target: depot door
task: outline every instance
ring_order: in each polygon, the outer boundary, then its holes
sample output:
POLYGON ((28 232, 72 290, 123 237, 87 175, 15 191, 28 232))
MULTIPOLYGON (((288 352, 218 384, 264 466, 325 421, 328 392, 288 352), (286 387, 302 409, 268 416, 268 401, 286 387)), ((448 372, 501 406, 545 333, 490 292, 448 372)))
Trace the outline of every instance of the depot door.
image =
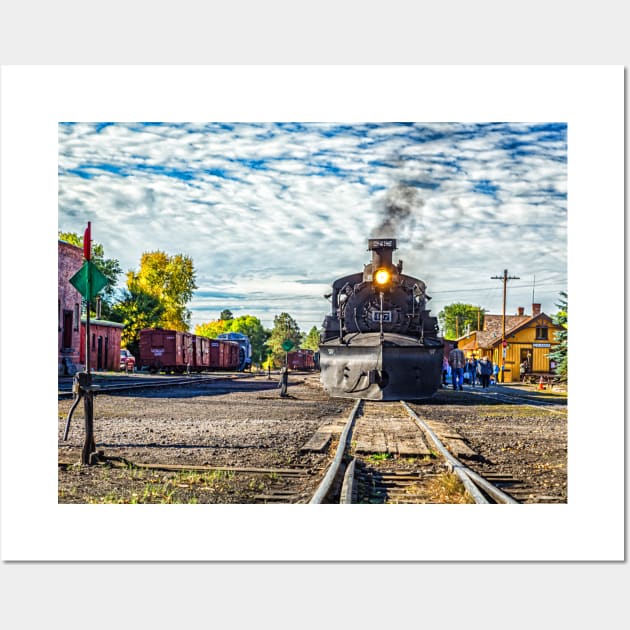
POLYGON ((103 368, 103 337, 99 335, 97 345, 97 370, 102 370, 103 368))

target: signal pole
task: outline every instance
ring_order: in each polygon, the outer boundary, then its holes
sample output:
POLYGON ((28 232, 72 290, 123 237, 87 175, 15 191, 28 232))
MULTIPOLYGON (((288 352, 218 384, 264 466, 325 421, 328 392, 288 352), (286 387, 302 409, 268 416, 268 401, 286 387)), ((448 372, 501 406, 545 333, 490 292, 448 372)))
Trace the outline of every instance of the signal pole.
POLYGON ((520 279, 519 277, 509 276, 507 270, 504 270, 503 276, 495 276, 490 278, 503 280, 503 300, 502 323, 502 355, 500 377, 500 382, 504 383, 504 375, 506 351, 506 341, 505 337, 506 327, 506 303, 507 281, 513 279, 520 279))

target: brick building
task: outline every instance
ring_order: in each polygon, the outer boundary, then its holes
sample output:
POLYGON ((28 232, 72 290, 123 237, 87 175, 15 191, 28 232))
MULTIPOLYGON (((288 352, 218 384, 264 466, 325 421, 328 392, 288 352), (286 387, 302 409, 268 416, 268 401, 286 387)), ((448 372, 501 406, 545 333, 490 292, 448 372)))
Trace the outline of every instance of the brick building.
POLYGON ((74 372, 83 368, 80 364, 80 341, 81 331, 80 320, 82 296, 68 280, 77 273, 83 264, 83 249, 62 240, 58 240, 58 375, 74 374, 74 372))
MULTIPOLYGON (((82 249, 58 238, 58 375, 72 375, 77 371, 84 370, 86 361, 85 342, 86 331, 85 318, 81 318, 82 295, 69 281, 81 268, 84 262, 82 249)), ((90 328, 91 337, 90 360, 91 368, 97 370, 118 370, 120 363, 120 350, 123 325, 118 323, 99 319, 91 319, 90 328)))
MULTIPOLYGON (((99 319, 91 319, 90 324, 90 335, 91 339, 90 352, 90 365, 92 370, 103 370, 118 371, 120 368, 120 358, 121 336, 124 327, 123 324, 99 319)), ((81 321, 80 360, 81 364, 86 364, 86 351, 85 347, 86 327, 86 320, 84 317, 81 321)))

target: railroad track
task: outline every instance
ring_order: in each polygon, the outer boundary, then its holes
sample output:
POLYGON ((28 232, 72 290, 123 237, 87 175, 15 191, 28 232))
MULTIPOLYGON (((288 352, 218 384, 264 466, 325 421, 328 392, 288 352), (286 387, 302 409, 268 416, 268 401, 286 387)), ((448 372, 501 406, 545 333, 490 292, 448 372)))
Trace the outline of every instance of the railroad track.
MULTIPOLYGON (((123 468, 129 470, 143 471, 149 474, 157 475, 162 482, 169 480, 161 475, 171 476, 171 481, 181 488, 185 486, 188 478, 197 493, 204 492, 203 479, 211 479, 220 476, 227 478, 242 477, 248 481, 251 499, 250 503, 257 504, 290 503, 307 503, 312 493, 312 489, 323 474, 323 470, 316 467, 297 464, 289 467, 223 466, 195 465, 184 465, 164 463, 149 463, 135 462, 122 457, 108 457, 101 451, 99 455, 101 465, 106 465, 112 468, 123 468)), ((65 469, 74 466, 77 462, 61 461, 57 464, 59 469, 65 469)))
POLYGON ((554 412, 566 413, 567 409, 566 398, 560 403, 556 400, 552 400, 538 399, 532 396, 516 393, 509 390, 502 391, 495 389, 491 391, 477 391, 474 389, 467 389, 466 393, 504 403, 519 404, 536 408, 544 408, 554 412))
MULTIPOLYGON (((470 457, 476 456, 467 446, 461 436, 445 425, 437 426, 421 419, 404 401, 380 403, 358 400, 342 430, 334 459, 309 503, 519 503, 515 499, 461 462, 453 453, 470 457)), ((515 480, 498 480, 508 484, 515 480)))
MULTIPOLYGON (((100 377, 96 374, 93 378, 93 386, 95 394, 102 393, 113 393, 131 391, 150 388, 161 388, 184 385, 188 385, 223 380, 245 378, 252 376, 248 373, 213 373, 215 374, 176 376, 138 376, 116 377, 100 377)), ((58 384, 58 400, 73 398, 72 385, 72 379, 66 379, 58 384)))

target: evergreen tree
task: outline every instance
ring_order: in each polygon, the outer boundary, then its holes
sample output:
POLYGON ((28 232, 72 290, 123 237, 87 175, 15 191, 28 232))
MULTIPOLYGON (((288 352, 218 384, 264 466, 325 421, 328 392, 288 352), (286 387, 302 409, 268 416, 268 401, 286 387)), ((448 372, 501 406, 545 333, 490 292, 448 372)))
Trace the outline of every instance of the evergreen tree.
POLYGON ((560 310, 552 317, 555 324, 563 329, 555 333, 555 340, 559 345, 548 355, 550 360, 556 361, 556 374, 564 381, 568 381, 568 294, 565 292, 560 292, 561 299, 556 305, 560 310))

